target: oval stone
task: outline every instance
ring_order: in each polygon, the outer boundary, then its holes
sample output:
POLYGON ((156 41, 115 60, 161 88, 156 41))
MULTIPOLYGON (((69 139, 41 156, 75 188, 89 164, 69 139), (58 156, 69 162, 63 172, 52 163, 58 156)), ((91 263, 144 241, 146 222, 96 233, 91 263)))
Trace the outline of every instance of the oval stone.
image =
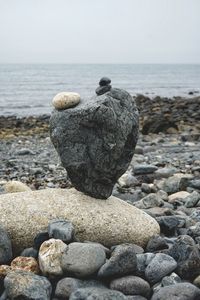
POLYGON ((80 101, 80 95, 78 93, 72 92, 60 92, 62 93, 58 93, 53 99, 52 103, 55 108, 55 109, 59 110, 63 110, 68 108, 76 106, 80 101))
POLYGON ((81 241, 87 240, 101 243, 106 246, 111 246, 124 243, 133 243, 145 247, 149 239, 154 235, 159 233, 160 229, 157 221, 144 212, 129 204, 113 196, 110 197, 105 201, 88 196, 74 189, 47 189, 29 192, 6 194, 0 195, 0 221, 4 226, 11 238, 14 251, 19 253, 23 249, 32 246, 33 240, 38 232, 45 231, 48 225, 49 221, 58 218, 62 218, 71 221, 75 227, 76 237, 81 241))

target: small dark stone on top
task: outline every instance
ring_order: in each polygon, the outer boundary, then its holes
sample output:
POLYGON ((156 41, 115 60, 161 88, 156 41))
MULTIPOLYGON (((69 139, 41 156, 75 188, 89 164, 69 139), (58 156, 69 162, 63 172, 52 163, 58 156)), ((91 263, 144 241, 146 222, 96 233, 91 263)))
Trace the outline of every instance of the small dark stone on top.
POLYGON ((100 96, 98 95, 102 95, 107 92, 111 90, 111 85, 107 85, 105 86, 101 86, 97 87, 96 91, 95 89, 97 95, 100 96))
POLYGON ((101 86, 105 86, 110 84, 111 83, 111 79, 107 77, 102 77, 99 82, 100 87, 101 86))
POLYGON ((44 241, 49 240, 49 236, 48 232, 42 232, 38 233, 34 239, 34 247, 36 250, 40 250, 39 249, 41 245, 44 241))

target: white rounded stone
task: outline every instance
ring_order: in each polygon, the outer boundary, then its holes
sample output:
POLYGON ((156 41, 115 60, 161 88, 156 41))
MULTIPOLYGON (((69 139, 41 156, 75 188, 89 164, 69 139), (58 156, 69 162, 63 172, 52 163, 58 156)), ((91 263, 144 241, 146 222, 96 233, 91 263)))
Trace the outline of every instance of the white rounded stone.
POLYGON ((55 109, 59 110, 63 110, 77 105, 80 101, 80 95, 78 93, 72 92, 60 92, 62 93, 58 93, 53 99, 52 103, 55 108, 55 109))
POLYGON ((31 191, 31 189, 25 184, 19 181, 18 181, 12 180, 14 181, 9 181, 4 184, 3 187, 6 193, 13 193, 20 192, 31 191))
POLYGON ((61 265, 61 261, 63 253, 67 250, 67 245, 62 241, 58 239, 50 239, 44 242, 43 242, 41 246, 40 247, 38 256, 40 271, 45 275, 56 275, 54 276, 62 275, 63 273, 61 265))
POLYGON ((11 238, 13 247, 13 251, 18 253, 25 248, 31 247, 35 236, 42 231, 46 231, 50 220, 61 218, 71 221, 75 228, 75 235, 81 241, 87 240, 101 243, 106 246, 110 246, 123 243, 134 243, 144 247, 152 236, 159 233, 160 229, 157 221, 141 210, 113 196, 110 197, 106 200, 92 198, 74 189, 46 189, 36 191, 20 193, 4 194, 0 195, 0 224, 3 224, 8 233, 11 238))

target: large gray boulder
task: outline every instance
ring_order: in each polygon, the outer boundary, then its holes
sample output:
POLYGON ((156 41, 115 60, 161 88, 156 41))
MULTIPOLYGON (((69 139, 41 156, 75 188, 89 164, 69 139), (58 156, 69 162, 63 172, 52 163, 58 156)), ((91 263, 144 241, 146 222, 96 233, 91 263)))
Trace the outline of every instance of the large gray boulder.
POLYGON ((108 92, 99 96, 94 96, 88 100, 82 99, 79 105, 68 109, 53 112, 50 121, 50 133, 51 139, 61 159, 63 165, 66 169, 73 184, 76 189, 96 198, 106 199, 111 195, 113 187, 117 180, 127 169, 133 155, 138 136, 138 121, 139 115, 134 101, 129 93, 120 89, 112 89, 108 92))

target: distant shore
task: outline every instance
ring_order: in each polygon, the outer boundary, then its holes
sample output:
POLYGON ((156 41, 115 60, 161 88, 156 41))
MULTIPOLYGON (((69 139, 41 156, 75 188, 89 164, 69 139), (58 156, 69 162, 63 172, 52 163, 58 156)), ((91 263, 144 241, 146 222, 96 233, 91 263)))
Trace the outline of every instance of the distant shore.
MULTIPOLYGON (((185 131, 190 132, 190 134, 198 134, 200 131, 200 96, 184 98, 183 97, 165 98, 157 96, 152 99, 143 95, 139 95, 134 98, 140 112, 140 129, 143 134, 156 133, 162 132, 165 133, 177 133, 185 131)), ((0 138, 11 138, 17 136, 23 136, 47 133, 49 130, 49 122, 50 114, 43 115, 22 117, 14 116, 0 116, 0 138)))

